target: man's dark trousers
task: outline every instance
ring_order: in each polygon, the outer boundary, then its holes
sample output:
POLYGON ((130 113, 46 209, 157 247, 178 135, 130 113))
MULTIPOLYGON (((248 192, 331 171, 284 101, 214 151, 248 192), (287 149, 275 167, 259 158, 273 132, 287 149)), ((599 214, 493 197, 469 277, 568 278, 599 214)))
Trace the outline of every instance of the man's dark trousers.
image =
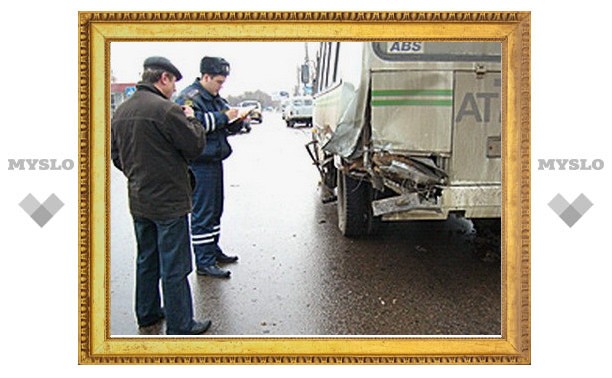
POLYGON ((190 166, 197 179, 195 189, 193 195, 193 210, 191 214, 191 225, 192 243, 196 260, 196 267, 202 268, 216 264, 216 257, 222 253, 221 249, 218 245, 221 229, 220 223, 223 210, 224 196, 223 167, 222 161, 212 161, 210 162, 198 162, 194 163, 190 166))
POLYGON ((152 220, 134 216, 134 226, 138 247, 136 270, 136 313, 139 325, 162 317, 159 282, 161 278, 165 315, 168 333, 190 330, 192 326, 193 313, 191 292, 187 276, 192 272, 192 262, 189 235, 189 222, 187 214, 176 218, 165 220, 152 220))

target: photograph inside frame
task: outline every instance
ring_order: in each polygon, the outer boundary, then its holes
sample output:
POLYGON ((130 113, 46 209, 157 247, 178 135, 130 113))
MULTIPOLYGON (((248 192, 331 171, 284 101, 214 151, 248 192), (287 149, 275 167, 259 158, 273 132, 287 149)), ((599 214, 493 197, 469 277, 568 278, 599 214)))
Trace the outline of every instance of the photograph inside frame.
MULTIPOLYGON (((188 259, 189 271, 183 271, 192 302, 187 311, 195 323, 211 322, 198 336, 247 337, 396 337, 401 336, 501 338, 503 331, 501 218, 502 204, 502 46, 500 42, 373 41, 366 42, 110 42, 110 89, 111 147, 110 180, 110 337, 163 336, 177 330, 170 325, 176 311, 164 301, 165 282, 171 268, 145 262, 144 218, 158 227, 148 237, 161 235, 159 223, 178 213, 187 221, 184 231, 183 265, 188 259), (150 164, 155 148, 134 164, 133 144, 121 145, 122 127, 135 127, 124 111, 144 93, 162 98, 169 110, 200 127, 201 153, 188 156, 178 149, 193 180, 186 179, 183 171, 160 163, 151 168, 150 176, 159 178, 163 170, 169 170, 170 182, 149 191, 137 168, 150 164), (188 180, 190 210, 166 205, 176 199, 165 189, 188 180), (138 274, 153 269, 157 284, 148 295, 137 290, 138 274), (157 85, 146 73, 158 69, 172 84, 157 85)), ((174 141, 164 129, 165 116, 148 124, 159 133, 155 143, 174 141)), ((152 253, 167 253, 149 246, 152 253)), ((192 329, 178 326, 187 335, 192 329)))

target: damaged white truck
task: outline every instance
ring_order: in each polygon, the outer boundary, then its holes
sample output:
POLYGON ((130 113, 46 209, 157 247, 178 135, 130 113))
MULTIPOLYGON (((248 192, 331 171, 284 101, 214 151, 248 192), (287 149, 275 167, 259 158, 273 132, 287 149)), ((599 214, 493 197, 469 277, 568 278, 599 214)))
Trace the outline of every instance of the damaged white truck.
POLYGON ((337 199, 338 225, 343 235, 350 237, 368 235, 379 221, 390 221, 446 219, 452 214, 474 220, 500 221, 502 196, 502 127, 501 44, 496 42, 388 42, 321 42, 314 62, 316 77, 314 81, 313 139, 306 147, 320 174, 324 202, 337 199))

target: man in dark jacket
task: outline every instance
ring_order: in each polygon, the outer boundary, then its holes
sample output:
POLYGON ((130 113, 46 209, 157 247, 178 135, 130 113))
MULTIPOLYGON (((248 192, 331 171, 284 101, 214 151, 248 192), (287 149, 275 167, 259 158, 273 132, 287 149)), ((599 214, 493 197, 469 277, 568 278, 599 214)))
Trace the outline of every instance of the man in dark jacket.
POLYGON ((223 174, 223 161, 233 152, 227 139, 229 133, 239 131, 242 127, 244 115, 240 114, 237 108, 230 108, 225 99, 218 95, 230 71, 229 64, 223 58, 211 57, 204 57, 201 61, 200 66, 201 78, 197 78, 193 83, 181 92, 177 99, 178 104, 190 106, 194 108, 196 118, 201 122, 206 130, 207 140, 205 151, 189 165, 196 176, 196 186, 194 192, 194 204, 191 216, 192 245, 196 256, 196 274, 222 278, 230 277, 230 271, 219 268, 218 263, 229 263, 237 261, 238 257, 226 255, 219 246, 221 227, 220 223, 223 210, 224 193, 223 174))
POLYGON ((202 334, 210 327, 211 321, 198 322, 194 320, 190 285, 187 278, 192 270, 192 261, 189 234, 188 215, 192 207, 191 199, 192 191, 188 161, 199 156, 205 145, 205 135, 201 123, 194 117, 193 108, 181 107, 169 100, 176 89, 174 83, 182 78, 178 70, 168 59, 161 57, 150 57, 145 60, 142 81, 137 84, 137 91, 126 101, 117 108, 111 123, 111 157, 113 163, 128 179, 129 207, 133 218, 137 244, 136 287, 136 315, 139 326, 144 327, 156 324, 166 317, 166 334, 202 334), (161 278, 164 308, 162 310, 159 286, 161 278))

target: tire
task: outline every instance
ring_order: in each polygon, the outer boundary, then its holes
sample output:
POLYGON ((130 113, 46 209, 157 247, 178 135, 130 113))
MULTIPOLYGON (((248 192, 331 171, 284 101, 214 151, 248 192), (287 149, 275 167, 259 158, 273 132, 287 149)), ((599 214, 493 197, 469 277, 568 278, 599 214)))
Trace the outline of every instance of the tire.
POLYGON ((371 206, 371 201, 372 191, 370 183, 364 180, 358 180, 346 175, 339 170, 336 175, 337 177, 337 196, 338 226, 342 234, 347 237, 354 238, 371 234, 373 230, 372 225, 373 218, 371 206))

